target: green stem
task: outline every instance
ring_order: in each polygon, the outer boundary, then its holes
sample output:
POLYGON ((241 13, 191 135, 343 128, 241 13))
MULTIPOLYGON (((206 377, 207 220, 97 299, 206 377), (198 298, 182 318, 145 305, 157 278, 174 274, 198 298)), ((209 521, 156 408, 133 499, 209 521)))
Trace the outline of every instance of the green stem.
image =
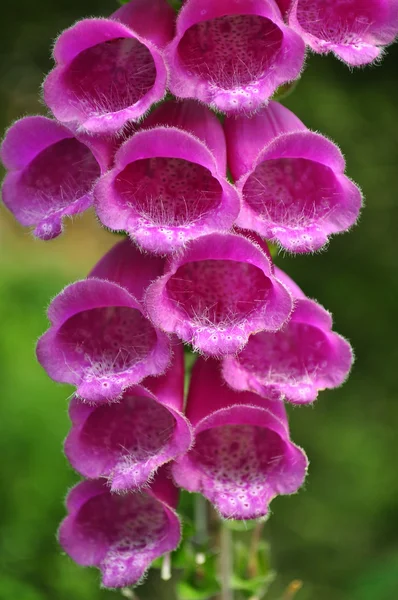
POLYGON ((232 531, 223 523, 221 524, 220 541, 220 567, 221 589, 221 595, 220 600, 234 600, 233 590, 231 588, 231 582, 233 571, 233 564, 232 531))
POLYGON ((208 541, 208 507, 206 499, 201 495, 197 494, 195 497, 194 511, 195 529, 195 541, 199 547, 203 547, 208 541))
POLYGON ((260 521, 256 525, 252 533, 249 551, 248 565, 247 569, 249 578, 255 578, 258 574, 258 552, 262 534, 265 522, 260 521))

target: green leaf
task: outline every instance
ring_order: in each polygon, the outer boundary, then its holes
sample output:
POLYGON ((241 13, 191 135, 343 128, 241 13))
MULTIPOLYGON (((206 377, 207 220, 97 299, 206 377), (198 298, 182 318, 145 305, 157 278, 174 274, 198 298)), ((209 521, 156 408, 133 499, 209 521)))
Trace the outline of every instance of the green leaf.
POLYGON ((219 586, 215 582, 207 587, 200 589, 198 589, 192 585, 184 581, 180 581, 176 587, 177 596, 179 600, 207 600, 212 597, 218 594, 220 590, 219 586))
POLYGON ((259 599, 264 597, 268 591, 270 586, 275 579, 276 575, 274 572, 270 572, 266 577, 259 577, 248 580, 240 579, 239 577, 233 576, 231 580, 231 588, 235 591, 243 593, 246 597, 251 598, 254 596, 259 599))

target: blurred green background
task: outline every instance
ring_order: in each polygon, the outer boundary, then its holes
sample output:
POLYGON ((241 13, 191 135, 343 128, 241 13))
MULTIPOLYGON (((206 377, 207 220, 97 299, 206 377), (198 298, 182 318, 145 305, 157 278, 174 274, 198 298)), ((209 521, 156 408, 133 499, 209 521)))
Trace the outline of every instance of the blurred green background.
MULTIPOLYGON (((294 577, 305 583, 296 600, 394 600, 398 598, 398 457, 397 446, 398 409, 397 386, 398 362, 397 326, 398 284, 397 254, 398 244, 398 46, 393 46, 381 65, 352 72, 332 58, 311 57, 297 90, 285 102, 308 126, 333 138, 346 154, 349 175, 361 185, 367 201, 359 225, 350 233, 334 238, 327 251, 313 256, 277 257, 277 262, 312 296, 334 313, 336 329, 351 340, 356 352, 356 363, 349 381, 340 390, 322 394, 315 406, 291 410, 292 438, 307 451, 311 462, 307 486, 296 496, 276 499, 272 505, 273 514, 264 531, 271 544, 273 565, 279 574, 270 594, 274 599, 294 577)), ((50 381, 34 360, 34 342, 46 327, 45 306, 65 284, 84 276, 94 263, 115 241, 112 235, 100 229, 92 213, 69 223, 64 236, 50 243, 37 242, 11 219, 5 208, 0 207, 0 453, 2 458, 0 500, 0 600, 104 600, 121 597, 119 592, 99 591, 97 572, 76 567, 58 548, 55 532, 64 513, 63 497, 76 478, 62 454, 62 442, 68 429, 67 398, 71 390, 50 381)), ((111 0, 20 0, 2 3, 0 45, 0 130, 22 115, 45 111, 39 99, 41 79, 51 66, 50 49, 52 41, 61 30, 83 16, 107 15, 117 7, 111 0)), ((167 587, 147 584, 138 593, 143 597, 172 598, 167 587)))

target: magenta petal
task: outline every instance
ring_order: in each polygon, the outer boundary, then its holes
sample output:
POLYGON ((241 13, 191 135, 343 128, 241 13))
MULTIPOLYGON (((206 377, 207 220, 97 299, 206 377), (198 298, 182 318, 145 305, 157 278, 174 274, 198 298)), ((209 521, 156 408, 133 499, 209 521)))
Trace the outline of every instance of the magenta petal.
POLYGON ((187 452, 192 444, 192 435, 190 425, 182 413, 183 407, 184 377, 183 348, 180 344, 176 349, 174 359, 165 375, 145 380, 143 386, 135 386, 127 389, 119 402, 108 405, 90 406, 74 398, 71 403, 70 414, 73 426, 65 444, 65 452, 72 466, 83 475, 90 478, 107 477, 112 491, 126 491, 139 488, 147 484, 162 465, 187 452), (150 391, 151 387, 157 391, 156 395, 150 391))
POLYGON ((112 144, 102 140, 98 140, 82 136, 74 137, 70 131, 58 123, 42 116, 33 116, 20 119, 8 130, 1 148, 1 157, 4 164, 9 170, 3 183, 2 196, 4 203, 22 225, 35 227, 34 236, 47 241, 61 234, 63 217, 81 213, 92 204, 92 192, 95 181, 109 168, 112 154, 112 144))
POLYGON ((345 161, 338 147, 323 136, 308 130, 285 108, 275 103, 271 103, 253 118, 243 117, 227 120, 226 130, 230 161, 237 175, 242 174, 236 185, 242 196, 242 209, 236 222, 240 227, 253 230, 291 252, 301 253, 317 251, 328 242, 330 235, 346 231, 357 222, 362 203, 361 191, 345 174, 345 161), (259 140, 253 135, 256 127, 260 133, 259 140), (261 148, 261 139, 265 139, 265 145, 261 148))
POLYGON ((175 96, 196 98, 226 113, 253 112, 265 104, 278 86, 299 77, 304 62, 305 46, 299 36, 284 24, 280 10, 274 0, 242 0, 238 3, 227 0, 188 0, 184 5, 177 19, 177 34, 166 50, 170 71, 170 89, 175 96))
POLYGON ((248 519, 263 517, 268 513, 270 501, 278 494, 290 494, 296 492, 304 480, 308 464, 304 452, 290 441, 287 419, 282 401, 269 390, 268 399, 252 393, 236 393, 225 385, 221 378, 218 365, 215 361, 199 358, 193 370, 187 407, 187 414, 195 428, 195 445, 190 452, 178 459, 173 466, 173 476, 177 484, 192 492, 200 492, 213 503, 223 518, 248 519))
POLYGON ((254 168, 260 152, 271 142, 281 134, 299 131, 308 131, 306 127, 295 114, 278 102, 270 101, 266 108, 249 117, 244 115, 227 116, 224 122, 224 129, 227 141, 228 157, 228 165, 235 182, 254 168))
POLYGON ((194 100, 185 100, 183 101, 169 101, 161 104, 142 122, 142 128, 147 128, 159 126, 176 127, 194 135, 200 139, 210 150, 216 160, 217 166, 219 173, 225 176, 227 168, 226 150, 226 142, 225 137, 221 123, 214 113, 205 106, 194 100))
POLYGON ((294 0, 289 15, 289 24, 303 39, 312 50, 321 54, 331 52, 350 66, 359 66, 371 63, 383 53, 383 47, 393 42, 398 33, 398 3, 394 0, 328 0, 294 0))
POLYGON ((154 559, 177 548, 180 541, 181 531, 179 519, 175 511, 176 504, 170 505, 164 501, 163 496, 176 498, 176 492, 165 488, 175 488, 170 480, 161 472, 152 486, 144 491, 120 495, 111 493, 105 483, 84 481, 73 488, 67 501, 69 514, 63 521, 59 530, 59 540, 62 547, 76 563, 85 566, 94 566, 102 570, 102 586, 113 588, 123 587, 138 584, 154 559))
POLYGON ((54 55, 57 65, 44 81, 44 99, 58 120, 91 133, 113 133, 119 131, 129 121, 136 121, 143 117, 152 104, 162 99, 166 91, 167 71, 161 50, 150 41, 142 37, 132 29, 120 22, 109 19, 84 19, 63 32, 55 44, 54 55))
POLYGON ((289 11, 290 7, 291 9, 292 1, 294 0, 276 0, 276 2, 280 9, 282 14, 285 16, 286 16, 289 11))
POLYGON ((295 306, 291 319, 279 332, 273 333, 262 332, 252 336, 241 353, 233 357, 226 357, 223 362, 223 377, 236 390, 251 390, 261 394, 266 393, 270 385, 285 396, 288 401, 300 404, 313 402, 317 398, 319 391, 340 386, 346 379, 352 366, 353 356, 350 344, 343 338, 332 330, 332 319, 330 314, 315 301, 307 299, 286 274, 276 268, 276 275, 292 292, 296 300, 295 306))
POLYGON ((51 327, 38 341, 36 356, 51 378, 57 381, 76 385, 78 396, 88 401, 98 403, 111 401, 119 397, 128 386, 138 383, 147 376, 163 373, 170 360, 170 345, 166 336, 161 332, 156 330, 145 317, 141 305, 127 290, 112 282, 93 278, 89 278, 66 287, 52 302, 48 311, 51 327))
POLYGON ((289 317, 292 307, 291 296, 284 286, 274 277, 272 264, 269 258, 260 248, 247 238, 237 234, 212 234, 191 242, 186 250, 171 256, 164 274, 148 288, 146 299, 147 310, 154 324, 168 333, 174 333, 184 341, 193 344, 195 349, 210 355, 222 355, 234 353, 245 345, 250 334, 257 331, 277 331, 289 317))
POLYGON ((130 0, 111 15, 112 19, 117 20, 130 27, 140 36, 150 41, 160 48, 162 48, 172 40, 174 33, 174 29, 175 13, 167 0, 130 0))
POLYGON ((383 48, 371 44, 361 43, 354 45, 346 45, 340 44, 330 45, 329 51, 334 53, 336 57, 351 66, 362 66, 373 62, 382 57, 383 52, 383 48))
POLYGON ((91 277, 113 281, 129 291, 133 296, 141 302, 150 283, 163 274, 165 263, 163 258, 144 253, 127 238, 110 248, 112 249, 99 261, 89 275, 91 277))
POLYGON ((57 122, 42 116, 31 116, 20 119, 9 128, 1 145, 1 159, 6 169, 14 171, 19 171, 26 167, 43 151, 54 144, 68 138, 73 138, 73 134, 57 122))
POLYGON ((185 245, 188 241, 215 231, 225 231, 230 229, 239 213, 240 199, 236 190, 219 171, 217 162, 210 150, 201 140, 190 133, 174 127, 159 127, 141 130, 123 144, 116 154, 114 168, 99 180, 95 190, 95 202, 98 215, 104 225, 114 230, 125 230, 143 249, 160 254, 169 253, 185 245))

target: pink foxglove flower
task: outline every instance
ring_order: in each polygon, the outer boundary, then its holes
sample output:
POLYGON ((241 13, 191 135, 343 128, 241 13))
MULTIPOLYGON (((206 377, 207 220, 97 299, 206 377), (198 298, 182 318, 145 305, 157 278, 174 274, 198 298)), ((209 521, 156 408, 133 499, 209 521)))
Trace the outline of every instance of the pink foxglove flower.
POLYGON ((305 51, 305 45, 297 34, 284 24, 280 10, 274 0, 242 0, 236 3, 229 0, 188 0, 184 5, 177 20, 177 34, 165 51, 170 69, 170 89, 175 96, 196 98, 218 110, 228 113, 253 112, 266 103, 278 86, 298 78, 303 67, 305 51))
POLYGON ((190 243, 187 249, 170 257, 165 268, 165 274, 151 284, 146 295, 146 305, 152 322, 164 331, 177 334, 184 342, 192 343, 195 349, 210 355, 222 355, 234 353, 245 345, 251 333, 259 331, 278 331, 289 317, 292 309, 292 300, 287 288, 274 277, 271 259, 258 245, 242 235, 217 233, 202 237, 190 243))
POLYGON ((175 511, 178 499, 178 493, 167 473, 162 470, 157 476, 152 485, 144 490, 122 495, 111 493, 106 483, 99 480, 81 482, 71 490, 66 501, 68 514, 62 523, 59 532, 60 544, 76 563, 83 566, 94 566, 102 571, 102 586, 113 588, 123 587, 138 584, 155 559, 179 546, 181 532, 179 519, 175 511))
POLYGON ((398 3, 394 0, 293 0, 289 15, 289 24, 303 39, 312 50, 322 54, 331 52, 344 62, 351 66, 358 66, 368 64, 381 57, 384 47, 393 42, 398 33, 398 3))
POLYGON ((60 35, 54 47, 55 68, 48 76, 44 84, 44 99, 58 120, 83 130, 94 133, 112 133, 118 131, 129 121, 137 121, 146 113, 153 103, 162 99, 166 92, 167 70, 163 57, 162 48, 172 39, 174 24, 174 12, 166 0, 132 0, 107 19, 87 19, 80 21, 60 35))
POLYGON ((64 217, 80 213, 91 206, 93 198, 93 185, 100 175, 108 170, 112 159, 112 144, 104 140, 83 135, 76 137, 66 128, 55 121, 41 116, 30 116, 17 121, 8 131, 1 147, 1 159, 8 172, 3 183, 2 196, 4 203, 22 225, 34 227, 34 236, 47 241, 56 237, 62 232, 64 217))
POLYGON ((275 267, 275 274, 290 290, 295 300, 295 307, 290 320, 279 332, 273 333, 262 332, 251 336, 247 345, 238 355, 225 358, 223 364, 223 375, 227 382, 236 390, 251 390, 261 394, 266 393, 269 386, 276 388, 288 401, 301 404, 313 402, 317 397, 319 391, 340 386, 347 379, 353 360, 351 345, 343 338, 332 330, 332 317, 323 307, 316 302, 307 298, 294 282, 279 269, 275 267))
POLYGON ((291 442, 285 409, 280 397, 270 390, 266 398, 250 392, 235 392, 226 385, 221 378, 219 365, 216 361, 199 358, 193 369, 186 414, 194 426, 195 444, 191 451, 177 460, 173 466, 173 477, 178 485, 192 492, 200 492, 213 503, 224 518, 251 519, 265 516, 268 512, 270 501, 278 494, 291 494, 297 491, 304 481, 308 463, 304 452, 291 442))
POLYGON ((95 199, 97 212, 103 224, 114 230, 125 230, 144 249, 157 253, 169 253, 184 245, 190 240, 215 231, 230 230, 240 210, 240 199, 236 189, 226 180, 226 152, 225 139, 221 124, 210 110, 193 101, 186 101, 181 103, 166 103, 154 112, 144 124, 145 128, 134 135, 123 144, 116 154, 114 168, 99 180, 95 190, 95 199))
POLYGON ((120 401, 112 404, 95 406, 86 404, 74 397, 70 407, 70 416, 73 424, 72 429, 65 443, 65 450, 68 460, 76 470, 86 477, 92 478, 107 477, 112 491, 126 491, 139 488, 148 483, 160 466, 187 452, 192 444, 192 437, 190 425, 182 413, 184 397, 184 348, 181 343, 175 347, 174 359, 165 375, 146 379, 141 386, 132 386, 125 391, 120 401))
POLYGON ((316 251, 326 244, 331 234, 347 231, 357 220, 363 199, 360 190, 345 174, 345 161, 338 147, 324 136, 308 130, 302 122, 290 111, 277 102, 270 102, 268 106, 252 117, 227 118, 225 124, 229 164, 232 174, 243 197, 242 208, 236 223, 241 227, 254 230, 268 239, 278 243, 288 251, 302 253, 316 251))
POLYGON ((157 258, 143 255, 127 240, 116 245, 91 273, 87 279, 68 285, 52 302, 47 313, 52 327, 38 340, 37 356, 40 363, 54 380, 77 386, 77 395, 84 400, 95 403, 107 402, 119 398, 127 387, 136 384, 149 375, 157 375, 164 372, 170 360, 170 344, 166 335, 152 326, 140 301, 146 286, 163 271, 163 261, 157 258))

